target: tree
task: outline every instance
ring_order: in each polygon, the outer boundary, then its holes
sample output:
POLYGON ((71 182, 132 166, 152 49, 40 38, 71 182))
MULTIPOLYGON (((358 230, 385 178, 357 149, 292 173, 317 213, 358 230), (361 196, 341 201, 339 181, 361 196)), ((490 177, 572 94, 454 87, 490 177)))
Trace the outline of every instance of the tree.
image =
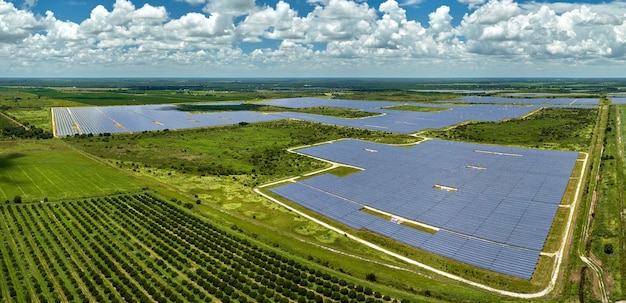
POLYGON ((367 274, 366 275, 366 280, 372 282, 376 282, 377 280, 377 278, 375 274, 373 273, 369 273, 367 274))
POLYGON ((611 254, 614 252, 614 248, 612 244, 610 243, 608 243, 604 245, 604 251, 605 253, 610 255, 611 254))
POLYGON ((15 196, 13 200, 13 202, 17 204, 22 203, 22 197, 20 196, 15 196))

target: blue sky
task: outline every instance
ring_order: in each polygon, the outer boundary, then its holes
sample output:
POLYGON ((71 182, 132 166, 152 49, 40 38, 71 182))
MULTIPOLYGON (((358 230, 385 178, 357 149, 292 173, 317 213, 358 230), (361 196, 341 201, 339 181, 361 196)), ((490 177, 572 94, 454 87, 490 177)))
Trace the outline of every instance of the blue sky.
POLYGON ((439 1, 419 0, 145 0, 0 0, 0 77, 66 77, 75 76, 104 77, 130 76, 193 77, 457 77, 626 77, 626 1, 558 1, 470 0, 439 1))

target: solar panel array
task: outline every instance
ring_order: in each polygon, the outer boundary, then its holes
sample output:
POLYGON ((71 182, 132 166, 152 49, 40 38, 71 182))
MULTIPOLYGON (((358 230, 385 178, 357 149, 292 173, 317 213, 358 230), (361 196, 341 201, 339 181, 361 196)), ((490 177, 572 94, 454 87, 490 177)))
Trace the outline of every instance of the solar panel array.
POLYGON ((224 112, 200 114, 181 111, 174 105, 143 105, 141 106, 80 107, 60 108, 53 108, 57 136, 68 136, 78 134, 90 134, 138 132, 168 129, 180 129, 235 124, 241 122, 255 122, 281 119, 281 117, 249 111, 224 112))
POLYGON ((276 114, 281 117, 308 121, 366 129, 399 133, 411 133, 431 128, 442 128, 469 120, 494 121, 522 116, 538 108, 536 105, 522 106, 487 105, 455 106, 428 104, 411 104, 421 106, 450 108, 448 110, 437 112, 421 112, 383 109, 383 108, 402 104, 395 102, 382 102, 342 100, 307 98, 294 98, 292 99, 283 99, 265 102, 265 104, 296 108, 319 106, 331 106, 353 108, 371 112, 380 113, 381 115, 357 119, 348 119, 311 114, 288 112, 276 114))
MULTIPOLYGON (((468 106, 428 104, 414 104, 419 106, 442 107, 451 109, 439 112, 416 112, 384 109, 391 106, 402 105, 397 102, 362 101, 308 98, 279 99, 262 103, 272 105, 295 108, 326 106, 349 108, 379 113, 377 116, 355 119, 349 119, 301 113, 289 112, 265 114, 247 111, 225 112, 196 114, 180 111, 173 105, 160 105, 60 108, 53 109, 57 137, 79 134, 89 134, 135 132, 169 129, 180 129, 233 124, 241 122, 253 122, 283 119, 294 119, 373 130, 401 133, 411 133, 431 128, 437 129, 470 120, 493 121, 522 116, 538 108, 537 102, 553 102, 548 106, 566 106, 573 102, 593 101, 595 99, 518 99, 487 97, 465 97, 466 102, 495 103, 494 105, 484 104, 475 104, 468 106), (527 104, 526 106, 501 104, 513 102, 527 104)), ((239 104, 239 102, 229 102, 225 104, 239 104)), ((545 106, 549 103, 545 103, 540 106, 545 106)))
POLYGON ((501 97, 479 96, 467 96, 460 99, 464 102, 473 103, 484 103, 507 104, 527 104, 550 105, 596 105, 600 102, 598 98, 509 98, 501 97))
POLYGON ((354 140, 345 141, 306 148, 298 151, 309 155, 363 168, 364 171, 343 177, 326 174, 273 189, 274 192, 306 207, 354 228, 365 228, 416 247, 469 264, 521 278, 530 279, 577 158, 578 153, 514 148, 434 140, 407 148, 354 140), (364 205, 411 220, 440 228, 434 235, 387 221, 360 211, 364 205), (452 190, 448 191, 435 188, 438 184, 452 190))
POLYGON ((611 100, 613 104, 626 104, 626 98, 622 97, 612 97, 611 100))
POLYGON ((331 107, 348 108, 364 110, 375 109, 392 106, 401 105, 401 102, 373 101, 345 100, 337 99, 315 98, 306 97, 302 98, 293 98, 277 99, 260 103, 261 104, 292 108, 325 107, 331 107))

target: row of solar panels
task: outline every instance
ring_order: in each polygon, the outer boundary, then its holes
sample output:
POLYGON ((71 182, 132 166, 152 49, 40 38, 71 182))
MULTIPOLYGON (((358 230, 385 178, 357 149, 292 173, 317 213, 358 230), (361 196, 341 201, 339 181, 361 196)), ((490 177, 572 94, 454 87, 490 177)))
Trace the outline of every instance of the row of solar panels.
POLYGON ((272 191, 309 209, 356 229, 367 229, 382 235, 412 246, 455 260, 486 269, 525 279, 531 279, 539 255, 538 251, 509 246, 444 230, 431 234, 386 220, 360 211, 361 205, 349 201, 300 183, 292 183, 271 190, 272 191))
MULTIPOLYGON (((399 105, 404 105, 407 103, 395 102, 365 101, 353 100, 330 99, 314 98, 307 97, 303 98, 296 98, 278 99, 270 101, 270 105, 295 108, 302 108, 320 106, 343 107, 364 110, 369 110, 399 105)), ((529 105, 533 104, 542 105, 597 105, 599 102, 599 98, 515 98, 479 96, 466 96, 459 99, 447 100, 438 101, 449 103, 454 102, 498 104, 524 104, 529 105)), ((626 103, 626 98, 612 98, 613 103, 626 103)), ((448 108, 452 106, 448 104, 444 105, 430 104, 419 105, 423 106, 444 107, 448 108)))
MULTIPOLYGON (((484 145, 445 142, 433 140, 408 148, 390 146, 355 140, 346 140, 340 142, 303 149, 299 152, 335 161, 342 159, 347 164, 365 167, 364 171, 342 178, 331 175, 324 175, 302 181, 306 185, 391 213, 400 214, 404 217, 436 226, 447 228, 468 235, 473 235, 478 232, 480 237, 493 241, 511 244, 507 240, 515 238, 515 245, 540 250, 566 186, 577 157, 577 153, 532 150, 528 149, 500 149, 523 157, 512 157, 519 162, 520 167, 549 159, 549 165, 539 166, 544 169, 511 171, 506 179, 503 175, 512 166, 488 167, 484 170, 474 170, 472 174, 456 174, 452 171, 454 178, 465 178, 453 192, 433 188, 436 184, 450 185, 449 177, 438 173, 443 169, 431 164, 436 162, 419 156, 414 164, 404 163, 409 157, 400 155, 423 148, 452 159, 464 159, 466 153, 474 154, 476 148, 486 149, 484 145), (518 226, 535 226, 534 238, 526 243, 517 243, 526 237, 513 230, 518 226), (515 217, 507 220, 488 219, 490 213, 504 213, 515 212, 515 217), (501 232, 490 234, 481 229, 481 224, 490 224, 501 232), (375 159, 370 152, 358 152, 366 147, 377 150, 375 159), (384 172, 376 172, 384 166, 384 172)), ((503 157, 491 154, 478 154, 482 157, 503 157)), ((467 167, 457 166, 457 170, 467 171, 467 167)), ((443 167, 447 162, 441 161, 443 167)))
POLYGON ((516 200, 486 195, 467 195, 463 193, 443 192, 446 196, 436 195, 443 191, 430 189, 414 194, 408 194, 406 190, 392 190, 388 188, 375 186, 369 188, 366 183, 348 183, 337 186, 341 179, 328 175, 302 181, 303 184, 337 195, 386 212, 400 215, 405 218, 465 234, 503 243, 534 249, 541 249, 553 217, 558 205, 521 200, 516 200), (524 226, 533 227, 525 234, 519 229, 524 226), (497 233, 490 232, 497 229, 497 233))
POLYGON ((195 114, 181 111, 170 105, 148 105, 144 106, 123 106, 101 107, 57 108, 53 108, 57 136, 68 136, 78 134, 86 134, 117 133, 151 131, 167 129, 181 129, 234 124, 241 122, 255 122, 280 119, 280 117, 253 112, 223 112, 211 114, 195 114))
POLYGON ((467 96, 460 99, 464 102, 473 103, 484 103, 507 104, 530 104, 553 105, 596 105, 600 102, 598 98, 515 98, 495 97, 473 96, 467 96))
MULTIPOLYGON (((496 121, 504 119, 517 117, 528 113, 537 108, 532 106, 525 107, 517 106, 485 105, 477 105, 475 106, 453 106, 451 110, 433 113, 434 112, 419 112, 375 109, 368 109, 368 111, 384 114, 360 119, 348 119, 301 113, 287 112, 276 114, 282 117, 328 124, 338 125, 373 130, 386 131, 398 133, 410 133, 431 128, 437 129, 469 120, 496 121)), ((273 104, 271 101, 267 104, 273 104)))
MULTIPOLYGON (((405 218, 440 228, 444 231, 477 241, 534 252, 534 262, 542 248, 577 159, 578 153, 492 146, 485 145, 432 140, 408 148, 354 140, 344 140, 339 142, 300 149, 301 153, 364 168, 364 171, 343 177, 323 175, 308 179, 287 187, 306 187, 306 198, 291 192, 284 193, 296 202, 355 228, 365 227, 387 235, 397 231, 378 228, 381 223, 357 211, 363 204, 405 218), (460 186, 449 191, 434 188, 435 184, 449 185, 457 181, 460 186), (485 165, 480 169, 468 168, 464 161, 485 165), (347 203, 352 206, 344 212, 336 212, 335 208, 342 208, 347 203)), ((446 250, 445 255, 461 261, 477 258, 488 258, 495 265, 471 261, 466 262, 488 269, 500 268, 499 272, 505 272, 503 264, 494 261, 496 257, 486 257, 479 254, 461 255, 446 250)), ((410 239, 404 236, 397 240, 434 252, 438 251, 436 245, 430 248, 422 238, 414 236, 410 239)), ((517 276, 530 277, 534 264, 507 273, 517 276)))

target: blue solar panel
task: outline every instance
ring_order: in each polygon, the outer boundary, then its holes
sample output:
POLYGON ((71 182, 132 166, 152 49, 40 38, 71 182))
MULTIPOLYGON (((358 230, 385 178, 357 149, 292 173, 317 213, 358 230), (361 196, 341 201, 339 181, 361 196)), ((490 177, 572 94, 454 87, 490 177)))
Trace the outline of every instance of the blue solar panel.
POLYGON ((494 97, 472 96, 467 96, 462 98, 461 97, 461 101, 471 103, 505 104, 531 104, 554 105, 568 105, 572 106, 585 105, 596 105, 599 103, 599 99, 595 98, 516 98, 494 97))
MULTIPOLYGON (((363 171, 344 177, 324 175, 304 180, 302 186, 315 188, 318 196, 311 200, 324 200, 320 196, 331 195, 345 203, 364 205, 442 229, 434 235, 412 237, 412 232, 392 223, 378 219, 365 222, 362 215, 354 218, 356 212, 328 216, 352 226, 360 226, 422 249, 474 265, 524 278, 530 277, 551 225, 559 203, 577 158, 578 153, 492 146, 466 143, 432 140, 407 148, 354 140, 345 140, 340 142, 301 149, 301 153, 361 167, 363 171), (502 271, 507 263, 501 251, 492 247, 491 251, 497 251, 499 255, 481 256, 481 252, 468 249, 461 254, 457 254, 465 244, 469 247, 482 247, 472 241, 480 241, 485 245, 532 252, 522 264, 531 268, 519 269, 519 263, 511 265, 514 270, 502 271), (435 185, 455 186, 455 191, 436 190, 435 185), (484 169, 479 170, 467 167, 478 164, 484 169), (483 260, 494 260, 489 265, 483 260)), ((291 199, 306 206, 310 202, 291 199)))
MULTIPOLYGON (((441 128, 469 120, 498 121, 507 118, 519 117, 536 109, 541 105, 564 106, 571 104, 597 104, 598 99, 522 99, 475 97, 467 97, 462 100, 469 102, 488 103, 465 106, 427 104, 414 104, 420 106, 443 107, 450 109, 439 112, 419 112, 392 110, 384 108, 402 104, 398 102, 364 101, 306 98, 281 99, 260 103, 295 108, 319 106, 328 106, 348 108, 380 113, 380 115, 358 119, 349 119, 309 114, 290 112, 266 114, 251 112, 228 112, 197 114, 179 111, 175 105, 120 106, 79 108, 70 109, 76 112, 75 116, 65 115, 60 111, 55 116, 57 128, 56 133, 60 136, 85 133, 122 132, 135 132, 167 129, 178 129, 235 124, 241 122, 253 122, 282 119, 294 119, 366 129, 403 133, 411 133, 431 128, 441 128), (517 106, 503 105, 507 103, 524 103, 528 106, 517 106)), ((241 102, 229 102, 225 104, 238 104, 241 102)))

